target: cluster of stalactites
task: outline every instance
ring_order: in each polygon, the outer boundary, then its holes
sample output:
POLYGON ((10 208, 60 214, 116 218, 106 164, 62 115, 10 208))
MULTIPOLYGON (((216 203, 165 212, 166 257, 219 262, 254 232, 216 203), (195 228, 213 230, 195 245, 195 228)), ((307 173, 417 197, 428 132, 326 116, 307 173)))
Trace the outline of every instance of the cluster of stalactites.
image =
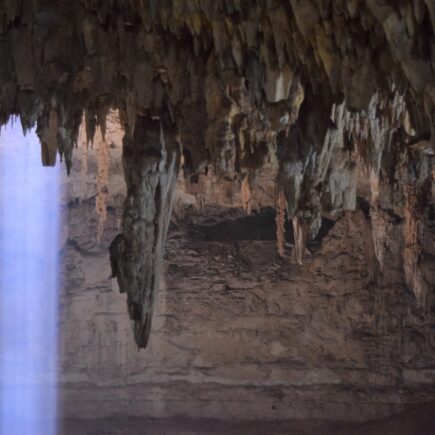
MULTIPOLYGON (((24 131, 36 125, 41 142, 43 164, 55 164, 57 154, 64 158, 68 171, 84 110, 87 140, 92 142, 98 125, 104 138, 106 117, 110 106, 119 108, 121 121, 128 137, 133 137, 137 120, 159 117, 162 111, 169 112, 183 146, 186 166, 195 175, 211 163, 216 174, 234 178, 241 174, 254 174, 275 151, 280 166, 277 184, 279 204, 280 251, 282 252, 282 213, 284 201, 287 216, 294 224, 297 259, 302 262, 306 239, 318 233, 322 215, 355 208, 359 171, 366 167, 371 186, 370 201, 376 257, 382 266, 389 239, 374 222, 385 221, 382 210, 399 208, 405 197, 403 192, 392 192, 394 170, 387 160, 398 162, 409 156, 432 163, 435 87, 433 45, 434 41, 435 9, 431 0, 394 1, 294 0, 141 1, 129 2, 118 0, 97 2, 93 0, 47 2, 0 0, 0 86, 0 123, 5 122, 10 114, 19 112, 24 131), (414 107, 412 115, 401 93, 406 92, 414 107), (429 133, 429 138, 418 140, 420 133, 429 133), (399 91, 389 91, 395 82, 399 91)), ((415 175, 402 168, 396 179, 412 185, 424 183, 426 169, 415 175)), ((245 204, 249 210, 249 198, 254 183, 248 179, 243 186, 245 204)))
MULTIPOLYGON (((283 230, 286 217, 292 220, 294 232, 294 252, 296 261, 301 264, 308 239, 315 236, 319 228, 319 221, 323 215, 331 216, 343 210, 355 210, 358 195, 364 196, 369 205, 374 251, 381 272, 384 264, 386 252, 392 249, 393 226, 403 221, 402 236, 402 253, 406 282, 422 304, 428 289, 434 283, 422 273, 424 237, 428 221, 429 208, 434 206, 434 152, 429 138, 421 139, 414 128, 404 96, 393 90, 387 93, 374 93, 367 110, 356 112, 349 111, 344 104, 333 105, 330 117, 330 124, 321 144, 298 143, 299 136, 292 136, 293 140, 282 139, 282 156, 277 184, 277 229, 278 253, 285 255, 283 230)), ((304 136, 305 141, 309 141, 310 137, 304 136)))
POLYGON ((59 150, 68 163, 83 108, 89 113, 88 136, 92 138, 96 121, 104 129, 105 110, 112 104, 121 109, 125 128, 133 133, 136 114, 158 116, 163 106, 168 104, 178 120, 180 134, 191 156, 194 171, 201 170, 210 158, 218 173, 238 172, 256 160, 245 156, 251 154, 265 155, 260 149, 273 136, 289 127, 296 104, 292 104, 299 80, 312 86, 319 99, 329 92, 336 98, 344 94, 348 106, 361 110, 368 106, 373 89, 384 89, 395 80, 404 88, 410 86, 416 93, 427 96, 427 111, 434 96, 428 44, 433 36, 434 9, 430 1, 380 2, 296 0, 286 1, 235 0, 168 2, 81 1, 33 2, 2 0, 0 4, 0 34, 5 37, 0 46, 0 57, 6 67, 0 73, 0 118, 9 113, 21 113, 27 128, 39 119, 46 163, 52 163, 55 124, 59 126, 59 150), (46 96, 52 88, 59 90, 55 100, 46 96))

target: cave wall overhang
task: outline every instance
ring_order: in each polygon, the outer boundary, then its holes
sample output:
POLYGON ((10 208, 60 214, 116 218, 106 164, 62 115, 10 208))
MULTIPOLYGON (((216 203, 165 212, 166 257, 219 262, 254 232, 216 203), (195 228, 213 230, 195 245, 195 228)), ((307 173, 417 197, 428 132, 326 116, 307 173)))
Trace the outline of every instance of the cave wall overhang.
POLYGON ((306 242, 318 233, 323 215, 332 216, 336 211, 355 208, 361 183, 357 176, 364 168, 368 187, 364 192, 373 224, 374 251, 381 270, 385 251, 389 249, 390 228, 398 218, 404 220, 403 264, 408 283, 421 303, 433 287, 431 275, 423 268, 425 251, 433 255, 430 232, 434 214, 434 111, 435 97, 434 54, 435 6, 431 0, 401 1, 302 1, 298 0, 185 2, 68 1, 2 0, 0 6, 0 123, 5 124, 11 115, 19 115, 25 132, 37 124, 44 165, 53 165, 59 152, 68 168, 84 112, 88 141, 92 141, 98 125, 105 134, 105 120, 110 108, 118 108, 125 133, 124 164, 128 191, 122 233, 111 247, 113 271, 129 298, 130 315, 135 321, 138 346, 145 347, 153 294, 158 287, 158 275, 179 160, 182 153, 185 176, 195 176, 211 165, 217 175, 244 181, 246 204, 249 209, 249 192, 255 189, 257 171, 267 162, 277 165, 277 222, 293 220, 296 258, 302 263, 306 242))

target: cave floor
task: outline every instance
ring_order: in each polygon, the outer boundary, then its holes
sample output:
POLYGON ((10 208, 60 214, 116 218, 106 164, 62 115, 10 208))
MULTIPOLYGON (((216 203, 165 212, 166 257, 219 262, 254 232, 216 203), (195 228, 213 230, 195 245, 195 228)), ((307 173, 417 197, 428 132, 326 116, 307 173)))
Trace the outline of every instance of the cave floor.
POLYGON ((384 419, 360 424, 342 423, 322 421, 253 422, 231 422, 203 420, 192 421, 179 419, 158 420, 148 419, 135 419, 73 420, 65 420, 63 435, 209 435, 345 435, 435 435, 435 401, 417 406, 403 413, 384 419))

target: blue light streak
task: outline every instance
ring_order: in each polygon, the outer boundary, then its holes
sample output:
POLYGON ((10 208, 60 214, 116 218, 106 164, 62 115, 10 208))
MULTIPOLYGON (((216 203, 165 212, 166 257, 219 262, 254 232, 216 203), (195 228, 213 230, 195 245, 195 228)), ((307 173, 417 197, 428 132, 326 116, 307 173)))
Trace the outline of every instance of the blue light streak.
POLYGON ((60 223, 59 192, 60 180, 59 165, 53 168, 42 168, 39 141, 34 130, 30 132, 24 138, 19 121, 2 129, 0 137, 0 376, 0 435, 56 435, 57 397, 56 387, 57 373, 58 321, 58 275, 59 231, 60 223))

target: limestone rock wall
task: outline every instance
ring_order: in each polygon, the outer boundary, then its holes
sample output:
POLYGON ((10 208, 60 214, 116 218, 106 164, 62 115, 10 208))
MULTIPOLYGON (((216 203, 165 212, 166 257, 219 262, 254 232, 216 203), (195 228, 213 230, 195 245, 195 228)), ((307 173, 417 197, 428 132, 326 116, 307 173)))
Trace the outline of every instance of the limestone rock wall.
MULTIPOLYGON (((277 254, 276 227, 273 210, 263 208, 275 205, 274 172, 270 168, 259 177, 261 189, 255 189, 251 194, 252 212, 249 217, 243 209, 244 199, 241 184, 220 179, 211 173, 192 185, 180 177, 165 256, 164 277, 156 302, 152 331, 147 350, 139 352, 132 333, 133 326, 125 314, 126 296, 120 294, 115 280, 111 279, 108 247, 119 228, 125 192, 121 161, 121 132, 109 122, 105 145, 99 138, 83 159, 86 141, 79 144, 71 178, 65 180, 65 216, 61 354, 61 382, 64 414, 68 417, 90 418, 116 416, 266 419, 313 418, 364 420, 386 415, 418 402, 434 400, 435 396, 435 317, 432 301, 420 307, 408 285, 400 253, 403 249, 403 229, 409 222, 389 216, 389 248, 384 250, 382 271, 376 256, 373 234, 373 221, 363 200, 356 211, 338 214, 324 232, 321 243, 308 245, 303 265, 298 264, 293 254, 292 227, 285 229, 284 258, 277 254), (104 193, 107 210, 102 233, 101 229, 101 189, 104 193), (101 173, 108 172, 106 189, 101 188, 101 173)), ((427 273, 433 273, 433 263, 428 263, 427 273)))
MULTIPOLYGON (((92 141, 98 128, 104 137, 107 115, 112 108, 119 109, 119 118, 125 132, 124 157, 127 194, 120 233, 112 247, 112 272, 118 279, 121 291, 128 294, 128 315, 136 321, 135 335, 138 346, 146 347, 174 190, 178 159, 183 155, 185 176, 194 180, 212 168, 214 175, 243 183, 243 206, 249 211, 249 195, 260 186, 262 168, 274 160, 276 194, 280 197, 280 217, 292 219, 297 261, 303 264, 306 245, 318 235, 323 219, 346 210, 356 210, 358 176, 364 169, 370 191, 364 198, 370 205, 376 258, 382 269, 385 253, 395 245, 389 230, 396 220, 406 220, 402 260, 407 282, 421 305, 425 305, 434 287, 430 265, 434 250, 430 235, 434 212, 435 97, 434 50, 435 7, 432 0, 232 0, 202 1, 40 0, 0 0, 0 126, 12 115, 19 115, 25 131, 36 125, 41 144, 43 165, 53 165, 59 152, 71 171, 72 155, 84 116, 86 140, 92 141)), ((104 193, 98 201, 101 217, 98 232, 100 238, 104 216, 104 193)), ((106 181, 104 170, 100 171, 100 188, 106 181)), ((104 162, 106 151, 102 150, 99 158, 104 162)), ((278 252, 285 252, 281 239, 278 252)))

